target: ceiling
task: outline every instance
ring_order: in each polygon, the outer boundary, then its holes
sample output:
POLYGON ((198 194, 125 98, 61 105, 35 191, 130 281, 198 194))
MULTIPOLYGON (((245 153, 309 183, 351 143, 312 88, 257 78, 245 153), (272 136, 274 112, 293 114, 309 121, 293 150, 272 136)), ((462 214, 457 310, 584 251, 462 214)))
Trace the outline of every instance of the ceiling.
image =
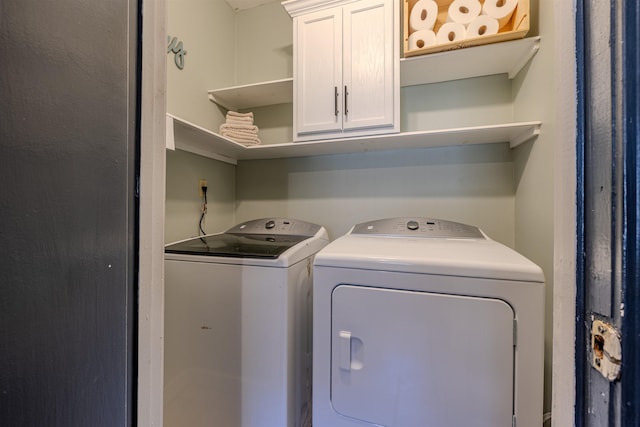
POLYGON ((278 2, 281 0, 225 0, 233 10, 237 12, 241 10, 248 9, 268 3, 278 2))

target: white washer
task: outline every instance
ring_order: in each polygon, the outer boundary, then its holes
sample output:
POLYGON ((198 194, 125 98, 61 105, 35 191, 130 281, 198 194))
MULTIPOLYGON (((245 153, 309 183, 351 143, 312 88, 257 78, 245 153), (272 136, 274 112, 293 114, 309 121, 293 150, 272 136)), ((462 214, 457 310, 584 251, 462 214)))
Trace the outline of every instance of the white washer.
POLYGON ((482 427, 541 426, 543 406, 544 296, 544 277, 540 268, 511 249, 490 239, 476 227, 429 218, 394 218, 359 224, 319 252, 314 260, 313 326, 313 427, 385 426, 390 427, 482 427))
POLYGON ((189 239, 167 245, 165 249, 165 319, 164 426, 291 427, 303 425, 310 418, 311 388, 311 331, 312 263, 314 255, 329 242, 324 227, 295 219, 267 218, 242 223, 222 233, 189 239))

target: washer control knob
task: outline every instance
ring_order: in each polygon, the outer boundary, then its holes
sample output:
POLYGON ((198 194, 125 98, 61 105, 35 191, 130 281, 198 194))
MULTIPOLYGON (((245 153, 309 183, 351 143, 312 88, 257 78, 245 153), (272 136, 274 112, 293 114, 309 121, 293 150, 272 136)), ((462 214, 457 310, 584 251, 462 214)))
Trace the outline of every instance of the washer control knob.
POLYGON ((275 227, 275 221, 271 220, 269 220, 265 225, 266 229, 271 229, 275 227))
POLYGON ((414 220, 411 220, 407 222, 407 228, 410 230, 416 230, 419 228, 419 224, 418 222, 414 220))

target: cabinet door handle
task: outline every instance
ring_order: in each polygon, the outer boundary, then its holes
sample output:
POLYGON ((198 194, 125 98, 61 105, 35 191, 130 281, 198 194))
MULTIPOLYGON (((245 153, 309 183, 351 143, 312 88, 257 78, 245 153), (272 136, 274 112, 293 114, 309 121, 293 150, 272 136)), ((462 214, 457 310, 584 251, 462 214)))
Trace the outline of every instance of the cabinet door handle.
POLYGON ((347 107, 348 93, 347 87, 345 84, 344 89, 344 103, 345 117, 348 113, 348 105, 347 107))
POLYGON ((338 91, 337 86, 334 86, 334 113, 336 117, 337 117, 339 113, 338 108, 338 91))

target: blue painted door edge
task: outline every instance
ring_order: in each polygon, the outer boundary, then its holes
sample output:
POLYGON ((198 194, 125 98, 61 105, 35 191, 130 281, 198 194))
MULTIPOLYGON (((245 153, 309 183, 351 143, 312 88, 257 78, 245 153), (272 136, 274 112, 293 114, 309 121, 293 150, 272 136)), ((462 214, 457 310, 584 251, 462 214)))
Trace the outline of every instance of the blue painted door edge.
POLYGON ((626 426, 640 426, 640 351, 640 192, 640 160, 638 147, 640 135, 640 106, 638 98, 640 94, 640 55, 638 50, 640 37, 640 3, 625 1, 623 5, 623 29, 624 45, 623 56, 624 90, 623 113, 625 153, 625 208, 623 271, 623 300, 624 320, 622 326, 623 359, 622 376, 622 424, 626 426))

